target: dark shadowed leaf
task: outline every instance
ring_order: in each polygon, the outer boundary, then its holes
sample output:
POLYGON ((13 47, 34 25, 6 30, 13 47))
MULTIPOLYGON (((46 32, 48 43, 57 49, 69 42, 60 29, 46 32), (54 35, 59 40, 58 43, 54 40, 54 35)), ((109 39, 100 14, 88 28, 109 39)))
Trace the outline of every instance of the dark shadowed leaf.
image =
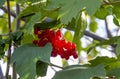
POLYGON ((41 61, 37 61, 36 66, 36 72, 37 76, 42 76, 40 77, 46 76, 48 65, 48 64, 41 61))

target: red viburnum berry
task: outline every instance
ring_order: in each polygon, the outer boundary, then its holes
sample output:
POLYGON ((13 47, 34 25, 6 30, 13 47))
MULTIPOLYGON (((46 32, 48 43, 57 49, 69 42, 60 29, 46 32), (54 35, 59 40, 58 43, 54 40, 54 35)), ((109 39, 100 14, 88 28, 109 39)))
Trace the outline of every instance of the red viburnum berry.
POLYGON ((58 52, 57 50, 53 48, 52 51, 51 55, 52 57, 56 57, 58 52))
POLYGON ((78 56, 75 52, 73 55, 73 56, 75 59, 79 57, 78 56))
POLYGON ((33 44, 35 44, 35 46, 38 42, 38 40, 33 40, 33 44))
POLYGON ((41 46, 45 46, 48 42, 51 43, 53 48, 51 54, 52 57, 56 57, 58 55, 62 56, 60 57, 65 59, 68 60, 70 56, 73 56, 74 58, 78 58, 78 56, 76 52, 76 45, 74 43, 66 41, 63 37, 63 36, 60 30, 55 31, 50 29, 42 30, 39 28, 38 30, 38 28, 34 30, 34 34, 38 37, 39 40, 33 40, 33 44, 35 44, 41 47, 41 46))

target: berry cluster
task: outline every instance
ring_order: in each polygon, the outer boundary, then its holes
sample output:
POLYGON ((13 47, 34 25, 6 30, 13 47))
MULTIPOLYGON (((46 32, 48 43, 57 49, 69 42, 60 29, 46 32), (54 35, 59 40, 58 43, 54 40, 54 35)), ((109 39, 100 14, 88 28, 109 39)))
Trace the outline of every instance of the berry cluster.
POLYGON ((55 56, 59 55, 62 57, 60 58, 65 58, 67 61, 71 55, 72 56, 75 58, 79 57, 78 56, 76 52, 76 45, 75 44, 65 40, 64 38, 63 40, 63 36, 60 30, 55 31, 50 29, 43 30, 39 28, 38 30, 38 28, 34 30, 34 34, 38 37, 38 40, 33 40, 33 44, 37 45, 41 47, 46 45, 48 42, 51 43, 53 48, 52 47, 52 52, 51 56, 53 57, 57 57, 55 56))

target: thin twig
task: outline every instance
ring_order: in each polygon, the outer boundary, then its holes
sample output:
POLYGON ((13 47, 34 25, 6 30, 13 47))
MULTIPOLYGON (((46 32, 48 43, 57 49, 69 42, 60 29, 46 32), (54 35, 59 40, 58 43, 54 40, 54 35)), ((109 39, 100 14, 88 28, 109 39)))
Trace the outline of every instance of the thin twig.
MULTIPOLYGON (((3 7, 0 7, 0 9, 2 9, 5 13, 9 13, 8 12, 7 8, 2 6, 3 7)), ((12 11, 10 11, 11 17, 12 15, 15 19, 17 17, 16 13, 15 13, 12 11)), ((23 17, 21 20, 25 21, 25 19, 23 17)))
POLYGON ((20 25, 20 18, 19 20, 18 16, 20 12, 20 8, 19 4, 16 4, 16 31, 19 29, 20 25))
POLYGON ((103 38, 95 34, 88 31, 84 31, 84 33, 85 35, 90 37, 96 40, 101 41, 107 40, 107 38, 103 38))
MULTIPOLYGON (((106 29, 107 37, 110 38, 112 37, 112 35, 109 29, 108 21, 106 17, 105 21, 105 25, 106 29)), ((113 44, 111 44, 112 48, 112 51, 115 55, 116 53, 115 45, 113 44)))
POLYGON ((111 31, 110 33, 108 22, 107 17, 105 20, 105 26, 108 39, 109 38, 113 37, 112 36, 111 31))
MULTIPOLYGON (((0 6, 0 10, 1 9, 6 13, 8 13, 8 9, 7 8, 2 6, 1 8, 0 6)), ((16 17, 16 13, 15 13, 12 11, 10 11, 11 16, 16 17)))
POLYGON ((52 63, 48 64, 50 65, 61 69, 65 69, 64 68, 59 66, 52 63))
POLYGON ((4 79, 4 76, 2 71, 1 64, 0 66, 0 79, 4 79))
POLYGON ((17 79, 16 68, 16 63, 14 61, 13 66, 13 79, 17 79))
MULTIPOLYGON (((16 4, 16 27, 15 31, 19 30, 20 24, 20 18, 19 20, 18 16, 20 12, 20 8, 18 4, 16 4)), ((13 66, 13 79, 17 79, 16 67, 16 63, 14 61, 13 66)), ((14 43, 14 49, 16 49, 17 45, 18 44, 14 43)))
MULTIPOLYGON (((8 79, 9 71, 10 65, 11 53, 11 41, 9 44, 7 59, 7 63, 6 74, 5 75, 6 79, 8 79)), ((11 19, 10 8, 10 4, 9 0, 7 0, 7 4, 8 16, 8 23, 9 33, 13 32, 12 31, 11 24, 11 19)), ((10 38, 12 37, 10 36, 9 36, 10 38)))

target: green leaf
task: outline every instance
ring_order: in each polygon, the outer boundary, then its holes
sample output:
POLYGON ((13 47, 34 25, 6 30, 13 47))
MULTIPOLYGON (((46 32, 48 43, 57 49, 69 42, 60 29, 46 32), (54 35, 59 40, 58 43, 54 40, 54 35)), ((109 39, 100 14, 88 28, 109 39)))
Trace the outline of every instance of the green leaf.
POLYGON ((112 77, 110 76, 115 76, 115 79, 120 79, 120 74, 119 76, 120 72, 120 67, 118 68, 117 68, 107 71, 107 76, 112 77))
POLYGON ((106 17, 109 13, 109 12, 106 8, 102 7, 96 11, 95 16, 100 19, 105 19, 106 17))
POLYGON ((69 30, 67 30, 64 35, 65 39, 69 41, 72 41, 73 37, 72 34, 69 30))
POLYGON ((54 77, 51 79, 90 79, 90 78, 95 76, 102 77, 100 76, 105 77, 105 73, 104 66, 103 65, 99 65, 95 67, 80 67, 82 66, 77 67, 73 67, 62 70, 56 73, 54 77))
POLYGON ((21 31, 18 31, 14 32, 11 34, 12 38, 15 43, 20 44, 20 42, 23 36, 23 32, 21 31))
POLYGON ((67 24, 70 22, 71 22, 72 18, 76 18, 78 14, 79 14, 81 10, 86 9, 88 13, 88 14, 93 15, 97 10, 100 6, 102 2, 100 1, 102 0, 48 0, 48 6, 46 6, 50 9, 55 9, 59 7, 60 7, 59 12, 60 15, 59 16, 62 23, 67 24))
POLYGON ((107 45, 114 45, 114 47, 116 43, 117 45, 117 41, 119 37, 120 39, 120 36, 115 36, 113 37, 112 37, 106 40, 101 41, 101 42, 96 44, 96 45, 89 48, 87 53, 88 53, 94 48, 98 46, 107 45))
POLYGON ((6 0, 0 0, 0 7, 3 6, 6 0))
POLYGON ((74 17, 72 20, 65 28, 69 30, 75 31, 76 26, 75 25, 76 19, 74 17))
POLYGON ((108 63, 110 64, 106 66, 107 71, 117 68, 119 68, 120 66, 120 61, 118 60, 117 60, 113 62, 108 63))
POLYGON ((116 61, 116 59, 114 58, 110 58, 106 56, 102 57, 98 57, 94 59, 89 61, 90 64, 91 62, 91 66, 95 66, 101 64, 107 65, 111 63, 116 61))
POLYGON ((36 64, 38 60, 39 62, 39 60, 43 62, 48 63, 50 62, 51 51, 52 49, 50 44, 48 44, 44 47, 38 47, 34 45, 30 44, 25 44, 27 45, 24 45, 18 48, 13 52, 11 60, 11 63, 16 62, 16 70, 19 75, 21 79, 35 79, 36 73, 36 64))
POLYGON ((120 3, 116 3, 118 4, 114 5, 113 9, 113 13, 117 19, 118 21, 120 26, 120 5, 119 7, 120 3))
POLYGON ((114 16, 113 21, 115 25, 120 27, 120 25, 119 20, 115 17, 114 16))
POLYGON ((19 15, 19 18, 27 17, 33 15, 37 12, 41 12, 40 11, 42 12, 43 4, 41 3, 37 3, 39 4, 31 5, 30 5, 24 9, 23 10, 19 15))
POLYGON ((117 40, 117 42, 116 53, 118 55, 120 55, 120 36, 117 40))
POLYGON ((62 67, 65 67, 69 65, 70 64, 66 61, 68 60, 62 59, 62 67))
POLYGON ((76 48, 77 46, 78 53, 80 53, 81 47, 81 43, 80 39, 83 35, 84 32, 83 32, 86 28, 87 24, 86 26, 86 21, 83 17, 82 15, 84 14, 82 12, 82 14, 78 16, 78 18, 76 18, 75 29, 74 37, 73 38, 73 42, 76 43, 76 48))
POLYGON ((93 32, 97 32, 96 31, 98 27, 96 26, 98 25, 96 21, 91 21, 89 26, 91 31, 93 32))
POLYGON ((41 77, 46 76, 48 65, 48 64, 41 61, 37 61, 36 66, 36 73, 38 77, 41 76, 41 77))
POLYGON ((36 23, 41 21, 42 19, 41 13, 39 12, 37 13, 31 17, 30 21, 28 21, 28 22, 25 26, 28 34, 29 33, 33 33, 31 32, 33 27, 35 24, 36 23))
POLYGON ((23 39, 21 41, 22 44, 31 43, 33 43, 31 42, 35 39, 33 35, 25 33, 24 32, 23 39))

